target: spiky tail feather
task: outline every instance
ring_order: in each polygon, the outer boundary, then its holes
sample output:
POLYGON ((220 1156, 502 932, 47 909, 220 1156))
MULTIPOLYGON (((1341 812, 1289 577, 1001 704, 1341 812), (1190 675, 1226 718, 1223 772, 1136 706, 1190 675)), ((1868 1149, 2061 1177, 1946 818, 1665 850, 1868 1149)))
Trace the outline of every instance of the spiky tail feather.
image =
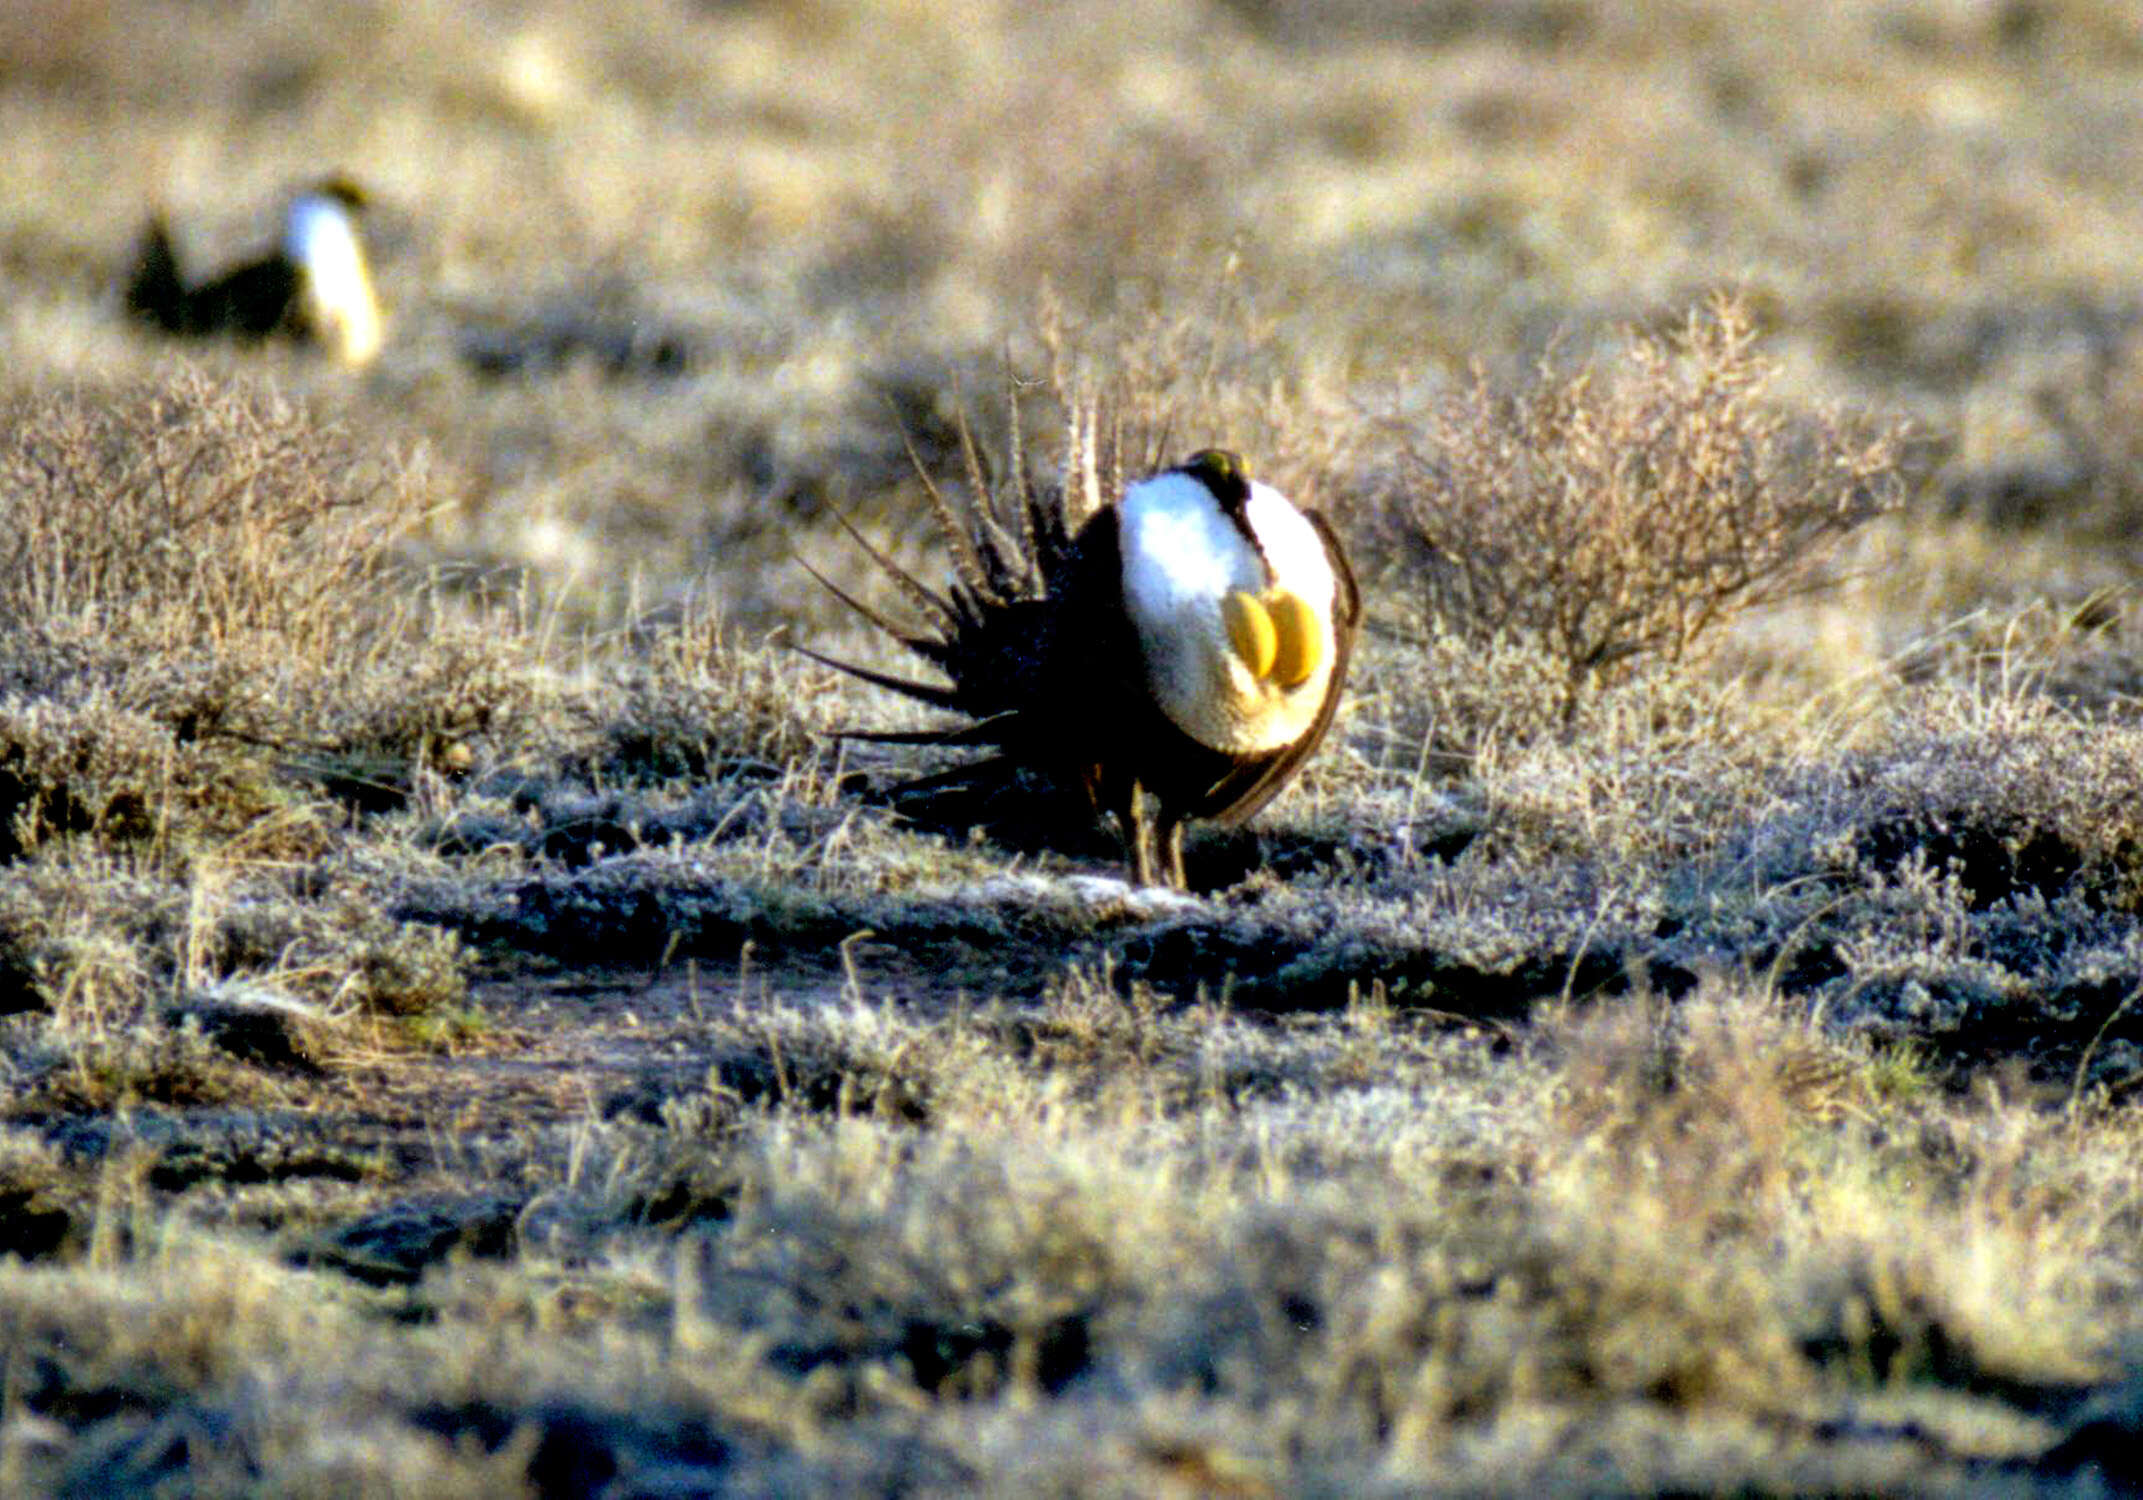
MULTIPOLYGON (((907 629, 805 565, 832 595, 947 679, 945 686, 872 670, 798 647, 821 664, 966 721, 934 731, 845 731, 847 741, 985 750, 997 753, 892 785, 887 795, 908 816, 941 826, 1024 825, 1060 845, 1069 825, 1066 813, 1084 802, 1076 786, 1068 799, 1044 772, 1060 737, 1065 705, 1053 700, 1050 670, 1062 593, 1074 567, 1075 499, 1063 486, 1036 483, 1030 469, 1013 400, 1009 460, 994 482, 964 416, 958 426, 969 502, 956 503, 909 449, 935 524, 951 558, 953 578, 942 591, 929 587, 875 546, 843 515, 839 523, 924 623, 907 629)), ((1071 437, 1076 450, 1092 441, 1092 412, 1076 418, 1071 437)))
POLYGON ((161 215, 152 217, 143 232, 125 290, 125 307, 133 315, 171 333, 189 332, 188 291, 181 277, 169 231, 161 215))

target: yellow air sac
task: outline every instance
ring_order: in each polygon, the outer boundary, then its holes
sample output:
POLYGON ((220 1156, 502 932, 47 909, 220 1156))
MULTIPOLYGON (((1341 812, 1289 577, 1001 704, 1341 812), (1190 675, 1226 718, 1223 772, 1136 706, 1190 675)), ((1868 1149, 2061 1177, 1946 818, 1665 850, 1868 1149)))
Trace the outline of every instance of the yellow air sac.
POLYGON ((1274 619, 1263 602, 1247 593, 1235 590, 1222 599, 1222 612, 1231 645, 1255 678, 1264 681, 1271 673, 1280 645, 1274 619))
POLYGON ((1298 687, 1309 680, 1320 664, 1324 654, 1323 633, 1320 621, 1311 606, 1298 595, 1284 590, 1277 590, 1263 603, 1275 640, 1268 673, 1262 673, 1286 688, 1298 687))

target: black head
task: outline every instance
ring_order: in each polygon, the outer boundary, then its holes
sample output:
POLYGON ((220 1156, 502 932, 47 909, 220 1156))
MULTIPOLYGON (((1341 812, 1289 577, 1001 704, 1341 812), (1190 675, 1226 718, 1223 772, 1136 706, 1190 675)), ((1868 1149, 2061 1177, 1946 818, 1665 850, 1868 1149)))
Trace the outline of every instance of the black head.
POLYGON ((362 210, 370 205, 370 196, 356 181, 345 173, 337 172, 314 185, 309 191, 321 197, 332 199, 351 211, 362 210))
POLYGON ((1199 480, 1218 500, 1224 513, 1233 518, 1241 518, 1249 496, 1249 481, 1240 457, 1232 451, 1218 448, 1199 451, 1177 467, 1177 471, 1199 480))

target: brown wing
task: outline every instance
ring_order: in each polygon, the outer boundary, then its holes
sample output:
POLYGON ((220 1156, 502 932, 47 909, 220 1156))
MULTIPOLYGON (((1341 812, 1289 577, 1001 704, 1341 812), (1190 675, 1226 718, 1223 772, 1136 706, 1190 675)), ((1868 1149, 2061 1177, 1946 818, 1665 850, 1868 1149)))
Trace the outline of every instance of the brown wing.
POLYGON ((1238 826, 1267 805, 1299 771, 1320 743, 1335 716, 1359 631, 1361 604, 1357 583, 1336 532, 1319 512, 1303 512, 1320 536, 1335 578, 1336 592, 1333 611, 1334 663, 1316 719, 1301 738, 1268 755, 1241 762, 1214 786, 1194 813, 1228 827, 1238 826))
POLYGON ((227 271, 188 293, 189 327, 200 332, 233 334, 260 339, 287 327, 297 311, 301 277, 297 266, 284 255, 274 254, 227 271))

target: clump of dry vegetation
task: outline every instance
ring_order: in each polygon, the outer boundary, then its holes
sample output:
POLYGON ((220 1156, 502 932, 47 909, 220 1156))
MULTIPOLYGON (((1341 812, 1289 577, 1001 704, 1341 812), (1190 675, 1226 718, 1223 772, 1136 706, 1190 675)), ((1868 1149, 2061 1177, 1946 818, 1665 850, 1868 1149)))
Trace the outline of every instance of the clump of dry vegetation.
POLYGON ((189 374, 149 385, 18 400, 0 428, 0 506, 10 546, 0 565, 0 613, 7 625, 0 708, 0 809, 6 816, 0 946, 19 988, 10 1009, 35 1018, 39 1042, 22 1055, 9 1089, 14 1112, 142 1100, 244 1099, 261 1084, 231 1054, 261 1051, 228 1009, 204 1008, 197 997, 221 984, 255 984, 254 1032, 302 1033, 307 1050, 351 1018, 453 1010, 465 1003, 466 969, 442 934, 397 923, 344 893, 345 921, 320 920, 295 890, 290 873, 333 853, 347 814, 293 758, 349 731, 349 712, 393 692, 380 682, 405 641, 393 547, 424 503, 414 484, 361 458, 347 440, 267 390, 189 374))
POLYGON ((0 558, 0 613, 14 632, 46 627, 91 632, 116 657, 278 651, 309 662, 331 659, 378 626, 391 543, 418 519, 424 496, 401 476, 369 473, 344 436, 317 426, 271 389, 223 382, 190 371, 155 385, 18 399, 0 419, 5 459, 0 475, 8 549, 0 558))
POLYGON ((0 709, 0 914, 12 1013, 38 1018, 10 1090, 15 1113, 118 1102, 246 1097, 246 1064, 300 1067, 385 1046, 455 1044, 481 1024, 466 996, 472 957, 456 933, 393 915, 363 849, 371 823, 480 774, 656 776, 767 775, 806 746, 805 720, 766 653, 732 655, 705 611, 649 632, 643 663, 613 691, 569 687, 522 631, 454 614, 402 555, 428 504, 420 474, 264 388, 190 372, 147 385, 21 400, 0 429, 0 506, 12 546, 0 565, 0 614, 8 625, 0 709))
POLYGON ((1428 620, 1480 648, 1507 641, 1533 647, 1555 664, 1559 718, 1570 724, 1586 694, 1626 677, 1647 659, 1682 662, 1745 612, 1778 601, 1806 585, 1828 549, 1902 500, 1894 435, 1860 432, 1838 417, 1795 414, 1767 401, 1777 371, 1757 352, 1755 327, 1739 304, 1719 299, 1698 310, 1671 336, 1639 331, 1612 365, 1562 374, 1547 360, 1526 385, 1501 387, 1482 371, 1419 422, 1393 418, 1380 518, 1428 620))
POLYGON ((17 402, 0 431, 0 501, 10 545, 0 564, 0 610, 7 622, 8 802, 18 849, 49 833, 89 832, 108 842, 153 843, 158 857, 185 857, 199 835, 229 840, 275 827, 299 842, 320 837, 290 791, 277 788, 274 756, 346 736, 390 673, 399 699, 411 679, 393 663, 412 635, 405 617, 415 593, 396 584, 393 543, 418 520, 424 500, 416 485, 357 456, 347 440, 268 391, 189 374, 127 390, 81 391, 17 402))

